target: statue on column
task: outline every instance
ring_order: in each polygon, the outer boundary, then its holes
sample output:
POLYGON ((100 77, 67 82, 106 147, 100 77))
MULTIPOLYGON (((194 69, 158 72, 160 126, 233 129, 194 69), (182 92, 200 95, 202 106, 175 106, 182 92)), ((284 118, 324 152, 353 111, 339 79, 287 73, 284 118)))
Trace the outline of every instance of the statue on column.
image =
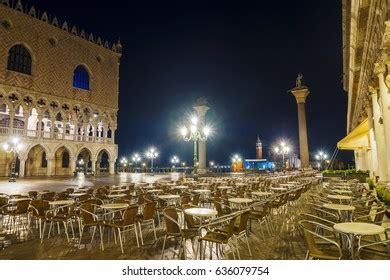
POLYGON ((302 87, 303 83, 303 75, 300 73, 299 73, 296 79, 296 87, 298 88, 302 87))

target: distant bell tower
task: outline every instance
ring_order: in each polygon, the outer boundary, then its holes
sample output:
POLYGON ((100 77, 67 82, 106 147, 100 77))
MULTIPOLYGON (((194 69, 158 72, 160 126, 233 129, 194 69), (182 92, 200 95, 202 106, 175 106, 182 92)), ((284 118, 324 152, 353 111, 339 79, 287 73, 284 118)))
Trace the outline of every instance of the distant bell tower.
POLYGON ((256 143, 256 159, 261 159, 263 158, 262 151, 262 143, 258 135, 256 143))

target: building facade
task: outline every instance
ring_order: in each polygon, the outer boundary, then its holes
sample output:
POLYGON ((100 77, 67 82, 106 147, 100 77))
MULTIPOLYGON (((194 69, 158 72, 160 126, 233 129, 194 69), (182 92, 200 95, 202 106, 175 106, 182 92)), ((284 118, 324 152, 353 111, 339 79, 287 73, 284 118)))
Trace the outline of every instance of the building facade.
MULTIPOLYGON (((16 164, 18 176, 71 175, 77 168, 96 173, 104 169, 113 174, 118 151, 115 142, 115 133, 117 126, 119 71, 121 48, 120 42, 112 44, 67 23, 49 15, 45 12, 39 13, 32 7, 27 7, 19 1, 1 0, 0 7, 0 143, 4 144, 17 136, 21 145, 16 164)), ((13 154, 1 150, 0 155, 0 177, 9 175, 13 154)))
POLYGON ((343 0, 343 85, 348 94, 347 131, 347 136, 338 143, 338 149, 354 150, 356 168, 362 170, 369 170, 371 175, 383 182, 390 182, 390 95, 389 91, 390 85, 390 2, 385 0, 369 0, 365 1, 349 0, 343 0))

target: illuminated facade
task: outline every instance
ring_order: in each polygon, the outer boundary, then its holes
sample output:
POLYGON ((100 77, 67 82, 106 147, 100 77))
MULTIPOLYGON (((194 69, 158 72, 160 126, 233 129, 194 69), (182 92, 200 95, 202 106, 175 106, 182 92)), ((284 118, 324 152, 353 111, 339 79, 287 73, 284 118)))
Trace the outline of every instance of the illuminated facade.
MULTIPOLYGON (((34 7, 27 7, 17 0, 15 4, 2 0, 0 8, 0 142, 3 143, 17 136, 23 146, 17 160, 18 176, 69 175, 76 171, 77 164, 82 158, 84 163, 80 168, 95 173, 107 169, 110 173, 114 173, 114 167, 117 156, 117 146, 115 142, 115 132, 117 128, 119 65, 121 54, 121 43, 111 44, 94 35, 49 15, 45 12, 38 14, 34 7)), ((8 176, 10 167, 11 155, 0 151, 0 176, 8 176)))
POLYGON ((390 6, 389 2, 384 0, 376 1, 351 1, 343 0, 343 85, 348 94, 347 129, 347 136, 338 143, 338 149, 353 150, 355 155, 356 169, 369 170, 372 177, 376 177, 383 182, 390 182, 390 96, 389 92, 390 84, 390 20, 389 16, 390 6))

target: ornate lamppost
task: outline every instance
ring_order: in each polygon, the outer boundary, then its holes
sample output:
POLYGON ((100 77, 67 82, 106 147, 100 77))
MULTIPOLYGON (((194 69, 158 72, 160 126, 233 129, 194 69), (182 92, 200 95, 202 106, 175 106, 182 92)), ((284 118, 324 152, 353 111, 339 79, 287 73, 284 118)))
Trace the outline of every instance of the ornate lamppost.
POLYGON ((198 123, 198 118, 196 117, 192 117, 187 129, 187 126, 183 126, 180 130, 181 135, 183 139, 183 140, 187 142, 192 140, 194 143, 194 159, 193 157, 194 165, 194 175, 197 175, 198 158, 197 153, 197 147, 198 141, 202 141, 205 142, 210 134, 210 128, 205 125, 206 126, 199 126, 198 123))
POLYGON ((155 160, 158 156, 159 155, 155 148, 150 148, 146 153, 146 157, 150 159, 151 161, 151 171, 153 174, 153 164, 154 158, 155 160))
POLYGON ((128 165, 128 160, 126 158, 122 158, 120 162, 122 167, 122 172, 125 172, 126 171, 127 163, 128 165))
POLYGON ((9 182, 16 182, 16 160, 18 156, 19 153, 23 147, 24 146, 20 143, 18 138, 14 138, 9 142, 5 143, 3 146, 4 151, 7 153, 12 153, 12 157, 11 170, 9 180, 9 182))
POLYGON ((323 168, 323 164, 324 160, 326 160, 328 157, 328 155, 322 151, 319 151, 317 155, 315 157, 317 158, 315 159, 319 161, 319 165, 318 165, 320 172, 323 168))
POLYGON ((232 159, 232 165, 233 163, 232 170, 233 168, 232 172, 238 172, 240 168, 239 169, 240 165, 240 162, 242 165, 242 160, 240 156, 237 154, 235 154, 232 159))
POLYGON ((137 166, 139 161, 140 163, 141 159, 141 158, 138 153, 137 153, 133 155, 132 160, 135 164, 135 170, 137 173, 137 166))
POLYGON ((279 146, 274 147, 274 150, 275 154, 282 155, 282 167, 281 165, 282 171, 285 171, 285 157, 290 151, 290 147, 283 141, 281 141, 279 145, 279 146))
POLYGON ((172 168, 174 171, 176 167, 176 166, 180 161, 178 157, 175 155, 171 158, 172 168))

